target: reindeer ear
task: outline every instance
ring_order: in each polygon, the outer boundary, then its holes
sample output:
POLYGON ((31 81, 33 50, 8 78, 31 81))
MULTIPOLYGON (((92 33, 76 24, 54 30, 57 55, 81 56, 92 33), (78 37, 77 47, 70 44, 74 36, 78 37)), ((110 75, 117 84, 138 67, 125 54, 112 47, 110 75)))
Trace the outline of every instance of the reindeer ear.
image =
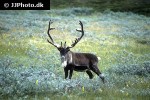
POLYGON ((56 48, 60 51, 61 51, 61 47, 56 48))
POLYGON ((70 51, 70 48, 67 47, 67 52, 70 51))

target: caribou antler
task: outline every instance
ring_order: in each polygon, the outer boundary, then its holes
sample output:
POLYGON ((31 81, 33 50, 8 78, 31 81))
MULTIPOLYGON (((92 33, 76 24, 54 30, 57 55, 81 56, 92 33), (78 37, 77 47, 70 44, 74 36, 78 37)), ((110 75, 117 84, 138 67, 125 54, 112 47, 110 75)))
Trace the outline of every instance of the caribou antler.
POLYGON ((59 47, 59 45, 55 43, 54 42, 50 34, 50 30, 56 29, 54 28, 50 28, 50 24, 54 23, 53 22, 52 23, 50 19, 48 29, 47 33, 51 41, 50 41, 47 39, 48 42, 57 48, 59 47))
POLYGON ((80 41, 84 34, 83 25, 81 21, 79 21, 80 27, 81 25, 81 30, 76 29, 76 31, 83 33, 82 34, 80 37, 75 39, 75 40, 71 46, 72 47, 68 47, 68 48, 72 48, 73 47, 80 41))
MULTIPOLYGON (((67 48, 71 48, 74 47, 80 41, 84 34, 83 25, 81 21, 79 21, 79 23, 81 27, 81 30, 76 29, 76 31, 81 32, 83 34, 80 37, 75 39, 75 40, 70 47, 67 47, 67 48)), ((59 48, 60 46, 59 44, 56 44, 56 43, 55 44, 51 36, 50 33, 51 30, 55 29, 55 28, 50 28, 50 24, 52 24, 53 22, 51 22, 51 20, 49 21, 49 27, 48 28, 47 34, 48 34, 49 38, 50 38, 50 40, 47 39, 48 42, 57 48, 59 48), (52 40, 50 41, 50 40, 52 40)), ((66 42, 65 42, 64 47, 66 47, 66 42)), ((62 47, 62 42, 61 42, 61 47, 62 47)))

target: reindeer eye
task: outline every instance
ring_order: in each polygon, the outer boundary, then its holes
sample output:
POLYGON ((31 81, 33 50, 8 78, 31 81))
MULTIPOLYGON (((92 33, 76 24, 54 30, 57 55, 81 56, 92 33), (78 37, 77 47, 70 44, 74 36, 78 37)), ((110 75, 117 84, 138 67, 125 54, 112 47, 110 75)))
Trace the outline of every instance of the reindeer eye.
POLYGON ((67 49, 67 51, 70 51, 70 49, 67 49))

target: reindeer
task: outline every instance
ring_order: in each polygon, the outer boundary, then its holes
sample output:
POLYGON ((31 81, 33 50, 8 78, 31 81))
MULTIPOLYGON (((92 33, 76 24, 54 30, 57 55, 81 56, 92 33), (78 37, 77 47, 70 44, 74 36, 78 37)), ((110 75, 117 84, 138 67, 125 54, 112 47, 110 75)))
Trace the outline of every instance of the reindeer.
POLYGON ((59 50, 61 59, 61 64, 64 69, 65 75, 65 80, 68 76, 68 72, 70 71, 69 75, 69 79, 71 79, 73 73, 73 69, 75 71, 86 72, 89 76, 90 79, 94 78, 93 77, 93 75, 91 71, 92 71, 98 75, 102 80, 104 83, 104 76, 100 71, 98 68, 97 63, 98 65, 98 59, 96 55, 89 53, 76 53, 71 51, 70 49, 72 48, 80 41, 84 34, 83 25, 81 21, 79 21, 80 27, 81 25, 81 30, 76 29, 76 31, 80 32, 83 34, 78 38, 76 38, 74 42, 73 42, 71 46, 66 46, 66 42, 65 42, 63 47, 62 43, 61 41, 61 45, 56 44, 53 40, 50 34, 50 31, 56 28, 51 28, 50 26, 53 22, 52 23, 50 19, 49 24, 49 25, 47 33, 50 39, 50 40, 47 39, 48 42, 59 50))

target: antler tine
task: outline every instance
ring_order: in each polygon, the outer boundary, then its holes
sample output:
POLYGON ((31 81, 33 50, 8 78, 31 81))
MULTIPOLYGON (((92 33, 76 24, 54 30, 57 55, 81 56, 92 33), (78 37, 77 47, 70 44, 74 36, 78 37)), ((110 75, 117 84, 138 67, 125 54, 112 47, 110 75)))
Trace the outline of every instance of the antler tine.
POLYGON ((54 42, 49 32, 50 32, 50 30, 56 29, 54 28, 50 28, 50 24, 54 23, 50 20, 49 23, 48 29, 47 33, 52 42, 54 42))
POLYGON ((47 40, 48 42, 57 48, 58 48, 58 44, 55 44, 53 40, 53 39, 50 34, 50 30, 56 29, 55 28, 51 28, 50 25, 51 24, 53 23, 50 19, 48 29, 47 33, 49 37, 51 40, 50 42, 47 38, 47 40))
POLYGON ((65 40, 64 46, 66 49, 66 42, 65 40))
POLYGON ((62 46, 62 41, 61 43, 61 48, 62 46))
POLYGON ((75 39, 75 40, 71 46, 72 47, 68 47, 68 48, 72 48, 73 47, 80 41, 84 34, 83 25, 81 21, 79 21, 80 27, 81 25, 81 30, 76 29, 76 31, 83 33, 82 34, 80 37, 75 39))
POLYGON ((83 26, 83 25, 81 21, 79 21, 79 23, 81 26, 81 30, 76 29, 76 31, 83 32, 84 35, 83 26))

